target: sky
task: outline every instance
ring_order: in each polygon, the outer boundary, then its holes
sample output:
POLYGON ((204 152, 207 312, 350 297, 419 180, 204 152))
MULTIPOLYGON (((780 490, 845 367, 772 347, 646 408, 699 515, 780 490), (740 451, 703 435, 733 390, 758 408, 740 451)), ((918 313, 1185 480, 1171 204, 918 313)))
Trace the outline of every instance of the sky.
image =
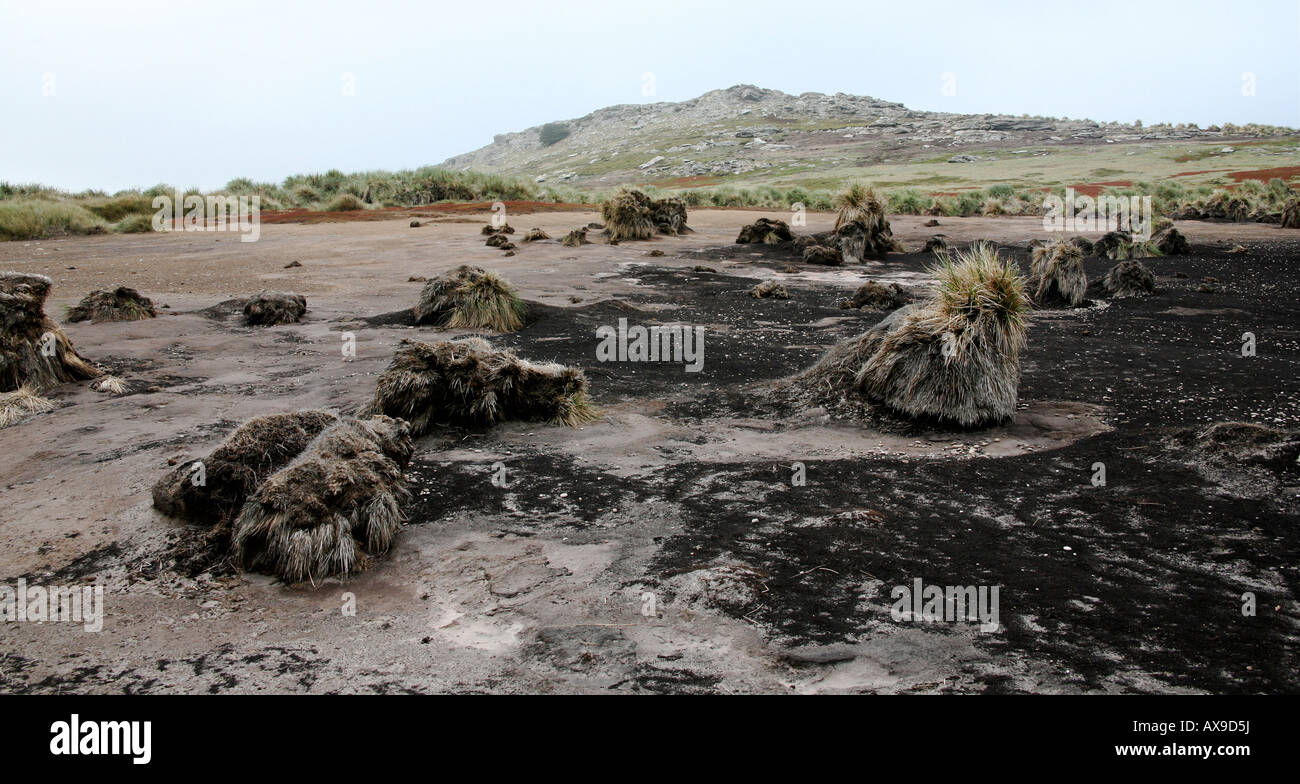
POLYGON ((0 0, 0 181, 112 191, 161 183, 216 189, 237 176, 272 182, 297 173, 415 168, 481 147, 501 133, 580 116, 607 105, 688 99, 742 82, 790 92, 867 94, 922 110, 1043 115, 1131 122, 1262 123, 1300 127, 1300 0, 1233 2, 1195 0, 1063 3, 918 0, 887 2, 620 2, 491 0, 477 3, 298 0, 175 2, 168 0, 0 0))

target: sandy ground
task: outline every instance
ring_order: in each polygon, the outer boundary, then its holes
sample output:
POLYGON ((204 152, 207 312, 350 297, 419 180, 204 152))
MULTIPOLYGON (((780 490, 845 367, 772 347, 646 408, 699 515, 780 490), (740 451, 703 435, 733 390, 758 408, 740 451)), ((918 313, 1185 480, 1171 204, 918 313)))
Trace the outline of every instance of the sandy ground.
MULTIPOLYGON (((0 644, 0 690, 26 692, 345 692, 1295 691, 1297 477, 1216 472, 1143 450, 1179 437, 1181 427, 1234 418, 1297 426, 1297 243, 1274 226, 1179 224, 1196 247, 1194 276, 1175 280, 1175 260, 1153 261, 1166 292, 1150 300, 1039 314, 1032 332, 1020 413, 1005 426, 968 433, 865 427, 814 411, 776 413, 755 403, 762 391, 873 321, 833 304, 866 279, 899 281, 923 293, 927 258, 913 253, 886 264, 782 273, 779 252, 733 245, 737 227, 769 212, 692 211, 693 235, 612 246, 523 245, 512 258, 482 244, 482 218, 446 217, 414 229, 404 220, 264 227, 256 244, 222 232, 110 236, 0 244, 0 267, 52 276, 51 316, 95 288, 129 284, 165 307, 154 321, 65 327, 81 353, 130 381, 132 393, 112 399, 73 384, 55 391, 59 409, 0 432, 0 584, 104 585, 107 618, 98 634, 67 623, 6 624, 0 644), (205 455, 239 423, 257 415, 319 406, 344 410, 366 401, 399 339, 449 334, 373 318, 412 306, 424 277, 466 262, 506 275, 541 314, 524 332, 493 339, 530 357, 585 365, 604 418, 577 430, 514 422, 489 431, 442 430, 421 440, 409 474, 416 498, 397 546, 367 573, 290 587, 256 574, 188 576, 171 568, 173 545, 194 531, 153 511, 148 490, 173 462, 205 455), (594 328, 618 319, 704 324, 710 333, 706 371, 594 363, 594 328), (938 584, 1003 584, 1002 631, 891 621, 889 588, 916 577, 938 584), (310 311, 301 325, 251 330, 209 308, 264 288, 305 293, 310 311), (1274 352, 1252 368, 1225 369, 1186 344, 1203 331, 1233 341, 1241 323, 1255 326, 1274 352), (1092 500, 1086 466, 1100 455, 1148 472, 1118 498, 1092 500), (754 302, 743 289, 776 274, 793 290, 791 303, 754 302), (1250 624, 1234 615, 1242 589, 1258 591, 1268 616, 1250 624), (1176 539, 1146 504, 1185 508, 1176 539), (1209 304, 1193 285, 1213 271, 1229 290, 1209 304), (1193 625, 1168 619, 1210 597, 1218 602, 1193 625), (810 491, 802 496, 788 481, 793 463, 807 464, 810 491), (1080 333, 1116 341, 1109 349, 1080 343, 1080 333), (1237 242, 1253 250, 1249 261, 1223 254, 1237 242), (508 487, 491 484, 496 462, 507 466, 508 487), (357 339, 354 359, 339 351, 346 337, 357 339), (1073 362, 1081 382, 1061 378, 1073 362)), ((913 248, 938 231, 955 243, 986 237, 1021 245, 1044 234, 1037 218, 942 218, 938 229, 905 215, 893 221, 896 236, 913 248)), ((516 236, 535 225, 557 238, 595 213, 511 215, 516 236)), ((811 214, 807 231, 829 229, 830 215, 811 214)))

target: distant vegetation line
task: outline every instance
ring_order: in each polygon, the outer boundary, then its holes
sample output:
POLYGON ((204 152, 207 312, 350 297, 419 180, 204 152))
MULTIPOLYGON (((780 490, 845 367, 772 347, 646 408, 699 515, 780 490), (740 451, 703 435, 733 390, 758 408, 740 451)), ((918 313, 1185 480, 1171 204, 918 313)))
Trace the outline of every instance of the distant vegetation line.
MULTIPOLYGON (((412 170, 345 173, 338 171, 290 176, 278 184, 237 178, 216 191, 204 192, 196 188, 179 189, 165 184, 113 193, 95 190, 72 193, 41 185, 0 182, 0 240, 40 239, 54 236, 111 232, 128 233, 150 231, 156 196, 175 197, 178 190, 185 196, 259 196, 262 210, 302 209, 329 212, 428 205, 443 202, 522 201, 595 204, 610 198, 615 191, 583 191, 507 176, 429 166, 412 170)), ((1296 196, 1294 190, 1279 178, 1267 184, 1249 179, 1230 191, 1209 185, 1188 185, 1172 180, 1104 190, 1115 195, 1151 195, 1155 212, 1166 216, 1199 215, 1234 220, 1267 220, 1276 215, 1296 196)), ((949 216, 1039 214, 1048 193, 1064 194, 1065 186, 1034 189, 1003 184, 938 196, 910 187, 882 190, 889 213, 949 216)), ((670 195, 681 196, 689 207, 751 207, 790 211, 800 205, 809 210, 832 210, 837 190, 765 185, 746 187, 722 186, 662 189, 647 185, 640 190, 655 198, 670 195)))

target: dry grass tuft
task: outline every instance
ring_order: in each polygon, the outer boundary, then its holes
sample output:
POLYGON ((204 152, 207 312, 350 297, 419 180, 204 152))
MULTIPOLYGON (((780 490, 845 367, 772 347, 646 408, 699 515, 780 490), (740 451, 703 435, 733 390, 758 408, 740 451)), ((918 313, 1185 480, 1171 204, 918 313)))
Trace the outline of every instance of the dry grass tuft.
POLYGON ((492 424, 511 419, 575 426, 594 420, 596 414, 588 399, 588 382, 582 370, 553 363, 535 363, 521 359, 509 351, 497 350, 479 337, 432 343, 404 340, 378 384, 369 412, 402 418, 411 423, 413 435, 425 434, 433 423, 492 424))
POLYGON ((853 183, 849 188, 835 197, 834 206, 837 212, 834 230, 838 234, 841 229, 856 222, 871 231, 877 231, 884 225, 886 208, 884 202, 874 188, 862 183, 853 183))
POLYGON ((338 421, 338 416, 323 410, 305 410, 255 418, 240 426, 206 458, 185 462, 170 472, 155 484, 152 491, 153 505, 161 512, 169 516, 194 522, 211 524, 229 520, 242 506, 247 498, 265 478, 286 465, 326 428, 338 421))
POLYGON ((886 286, 874 281, 867 281, 860 286, 853 296, 840 301, 839 306, 845 309, 856 309, 878 311, 891 311, 912 302, 913 298, 912 294, 895 282, 886 286))
POLYGON ((527 313, 527 307, 514 288, 500 276, 477 267, 462 265, 455 269, 427 280, 412 314, 418 324, 434 324, 447 328, 488 329, 503 333, 517 331, 524 326, 527 313))
POLYGON ((860 262, 870 258, 879 258, 891 251, 903 252, 902 246, 893 239, 889 223, 886 217, 886 205, 874 189, 862 183, 855 183, 837 196, 834 202, 837 212, 834 232, 844 263, 860 262))
POLYGON ((770 279, 760 283, 749 290, 749 295, 757 299, 789 299, 790 296, 785 286, 774 279, 770 279))
POLYGON ((741 244, 747 244, 756 243, 773 245, 793 241, 794 237, 787 223, 780 220, 760 218, 752 224, 742 227, 735 242, 741 244))
POLYGON ((1034 299, 1038 304, 1061 303, 1076 307, 1083 302, 1088 285, 1082 250, 1074 243, 1064 240, 1059 240, 1049 245, 1033 248, 1030 279, 1035 290, 1034 299))
POLYGON ((270 326, 294 323, 298 323, 307 310, 305 296, 290 292, 276 292, 262 291, 250 298, 243 308, 244 323, 249 326, 270 326))
POLYGON ((390 548, 405 519, 400 507, 409 497, 403 472, 414 449, 407 423, 380 415, 369 420, 345 419, 327 427, 291 462, 268 477, 248 498, 232 525, 232 543, 235 560, 245 568, 273 574, 287 582, 318 579, 334 575, 346 575, 364 568, 369 556, 382 554, 390 548))
POLYGON ((675 197, 653 200, 639 190, 625 189, 603 203, 601 208, 605 235, 613 244, 625 240, 645 240, 653 236, 656 232, 673 236, 690 232, 687 222, 687 213, 685 201, 675 197))
POLYGON ((0 273, 0 391, 14 391, 26 386, 38 391, 66 382, 96 378, 102 373, 79 356, 66 335, 45 314, 44 307, 52 282, 48 277, 18 272, 0 273))
POLYGON ((1102 280, 1102 286, 1109 295, 1115 298, 1137 297, 1146 296, 1155 291, 1155 278, 1153 272, 1139 261, 1133 260, 1124 260, 1110 269, 1102 280))
POLYGON ((1169 256, 1174 255, 1185 255, 1190 253, 1190 244, 1184 235, 1171 225, 1156 235, 1154 241, 1157 249, 1161 255, 1169 256))
POLYGON ((53 402, 37 394, 35 390, 26 385, 10 392, 0 393, 0 429, 8 427, 33 415, 48 412, 56 408, 53 402))
POLYGON ((95 391, 115 395, 122 395, 129 391, 129 386, 124 380, 116 376, 110 375, 104 375, 92 382, 90 387, 95 391))
POLYGON ((587 227, 579 227, 572 230, 562 239, 561 244, 567 247, 576 247, 587 244, 593 244, 586 238, 589 230, 587 227))
POLYGON ((122 286, 111 291, 105 290, 97 290, 86 296, 81 302, 69 309, 67 320, 74 323, 83 321, 102 322, 128 321, 155 318, 157 313, 151 300, 143 296, 134 289, 122 286))
POLYGON ((1296 228, 1300 229, 1300 199, 1291 199, 1282 210, 1280 224, 1282 228, 1296 228))
POLYGON ((1107 233, 1092 244, 1092 254, 1096 256, 1114 258, 1114 254, 1120 253, 1123 247, 1132 243, 1132 236, 1128 232, 1120 231, 1113 231, 1107 233))
POLYGON ((915 418, 928 418, 968 427, 1000 421, 1014 414, 1020 374, 1020 352, 1024 346, 1029 305, 1022 278, 1013 262, 1001 259, 995 249, 978 243, 969 250, 945 257, 934 273, 939 281, 936 292, 928 301, 896 310, 866 333, 832 348, 817 364, 798 379, 801 387, 825 399, 841 398, 851 389, 896 411, 915 418))
POLYGON ((602 213, 606 236, 615 241, 649 239, 657 230, 651 214, 651 200, 638 190, 624 190, 602 204, 602 213))

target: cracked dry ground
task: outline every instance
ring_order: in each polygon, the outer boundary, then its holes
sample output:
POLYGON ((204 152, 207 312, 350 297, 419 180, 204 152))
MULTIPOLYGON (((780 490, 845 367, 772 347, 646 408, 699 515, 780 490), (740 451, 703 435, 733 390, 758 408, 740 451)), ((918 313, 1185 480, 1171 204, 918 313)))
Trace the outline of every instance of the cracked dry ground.
MULTIPOLYGON (((355 405, 366 398, 398 338, 440 333, 354 315, 388 313, 413 301, 417 284, 364 299, 317 296, 305 324, 256 332, 199 310, 220 298, 175 298, 195 307, 164 322, 96 327, 70 333, 84 352, 123 373, 139 391, 109 402, 69 390, 57 411, 4 432, 7 504, 0 513, 3 579, 68 585, 98 578, 107 585, 105 631, 91 635, 65 624, 8 624, 0 648, 0 689, 11 692, 945 692, 1294 692, 1297 688, 1297 567, 1300 478, 1293 446, 1279 461, 1248 460, 1204 448, 1195 436, 1212 422, 1247 421, 1293 430, 1300 424, 1300 242, 1255 243, 1244 259, 1200 243, 1192 256, 1149 260, 1160 287, 1154 296, 1034 315, 1017 418, 1002 427, 970 432, 938 430, 886 418, 869 427, 771 403, 765 391, 879 317, 839 309, 835 302, 866 276, 918 286, 929 257, 909 253, 863 269, 807 268, 786 278, 791 301, 755 301, 743 291, 788 263, 779 249, 740 248, 705 230, 695 240, 663 242, 666 258, 644 258, 645 245, 537 251, 542 266, 582 252, 581 304, 548 297, 527 329, 492 341, 526 356, 583 365, 605 418, 580 430, 514 422, 491 430, 442 429, 421 440, 411 470, 410 522, 392 552, 360 576, 289 587, 256 575, 183 575, 169 564, 173 544, 193 532, 149 509, 148 488, 172 459, 204 454, 243 418, 290 408, 355 405), (678 322, 706 327, 706 362, 698 375, 673 364, 597 364, 595 328, 621 318, 641 324, 678 322), (985 635, 975 625, 896 622, 889 590, 917 578, 929 585, 999 585, 1001 629, 985 635), (349 364, 332 359, 342 330, 356 333, 359 357, 349 364), (1256 335, 1256 356, 1240 356, 1244 332, 1256 335), (793 463, 806 465, 806 486, 791 485, 793 463), (1254 618, 1240 611, 1246 591, 1258 597, 1254 618), (1223 281, 1214 294, 1197 291, 1206 275, 1223 281), (506 466, 507 487, 491 483, 495 463, 506 466), (1106 486, 1091 483, 1098 462, 1106 465, 1106 486), (356 597, 355 617, 340 612, 347 593, 356 597)), ((1092 258, 1087 271, 1095 280, 1111 263, 1092 258)))

